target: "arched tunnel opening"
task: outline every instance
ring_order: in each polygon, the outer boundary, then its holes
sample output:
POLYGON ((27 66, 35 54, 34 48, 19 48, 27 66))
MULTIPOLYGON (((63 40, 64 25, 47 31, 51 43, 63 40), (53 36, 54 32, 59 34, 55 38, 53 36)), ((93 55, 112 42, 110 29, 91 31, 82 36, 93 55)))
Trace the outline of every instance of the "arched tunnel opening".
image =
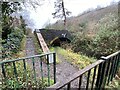
POLYGON ((57 46, 59 46, 60 48, 61 44, 66 43, 66 44, 71 42, 71 40, 65 37, 59 37, 55 38, 55 39, 51 41, 50 45, 54 47, 57 46))

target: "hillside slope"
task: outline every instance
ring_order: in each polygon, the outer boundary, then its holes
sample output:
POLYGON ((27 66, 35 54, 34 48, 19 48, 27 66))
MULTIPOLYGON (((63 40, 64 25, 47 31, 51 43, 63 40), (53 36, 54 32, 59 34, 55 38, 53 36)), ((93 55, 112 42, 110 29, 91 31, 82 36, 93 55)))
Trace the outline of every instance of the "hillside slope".
MULTIPOLYGON (((99 21, 100 20, 111 13, 111 14, 118 15, 118 4, 115 4, 102 8, 90 11, 85 12, 82 14, 75 17, 71 17, 67 19, 67 29, 71 32, 75 34, 78 33, 83 32, 90 35, 90 36, 94 35, 97 31, 96 29, 96 25, 99 21)), ((57 29, 59 30, 64 29, 63 22, 61 21, 59 21, 54 24, 50 26, 45 27, 47 28, 52 28, 57 29)))
MULTIPOLYGON (((71 46, 71 50, 78 53, 82 53, 90 56, 94 56, 99 58, 100 57, 103 55, 108 55, 119 50, 120 50, 120 32, 118 24, 118 5, 117 3, 106 7, 90 11, 87 11, 80 15, 75 17, 68 18, 67 21, 67 28, 69 32, 70 32, 73 37, 73 38, 70 48, 71 46)), ((62 29, 64 28, 62 21, 58 21, 58 22, 50 26, 45 27, 47 28, 62 29)))

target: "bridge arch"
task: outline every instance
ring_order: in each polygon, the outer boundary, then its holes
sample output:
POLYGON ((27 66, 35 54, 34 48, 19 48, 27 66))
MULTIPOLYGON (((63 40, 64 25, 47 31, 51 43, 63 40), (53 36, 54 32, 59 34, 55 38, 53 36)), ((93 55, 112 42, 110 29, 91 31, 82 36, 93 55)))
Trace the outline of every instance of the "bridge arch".
POLYGON ((57 37, 53 39, 50 43, 51 46, 60 46, 62 42, 69 43, 72 41, 68 38, 66 37, 57 37))

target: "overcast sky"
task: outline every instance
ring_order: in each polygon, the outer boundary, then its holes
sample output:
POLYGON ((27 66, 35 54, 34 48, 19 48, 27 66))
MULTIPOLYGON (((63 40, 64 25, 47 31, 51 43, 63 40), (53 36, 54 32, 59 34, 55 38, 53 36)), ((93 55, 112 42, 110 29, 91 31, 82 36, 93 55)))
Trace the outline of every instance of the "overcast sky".
MULTIPOLYGON (((30 16, 32 20, 33 20, 35 25, 34 24, 34 28, 43 28, 46 24, 53 23, 57 20, 55 18, 54 20, 52 14, 54 11, 54 2, 57 0, 46 0, 42 6, 40 6, 35 10, 28 9, 29 12, 30 10, 30 16)), ((66 8, 70 11, 72 12, 71 16, 76 16, 89 8, 95 8, 99 5, 103 7, 108 5, 113 1, 117 2, 120 0, 64 0, 65 8, 66 8)))

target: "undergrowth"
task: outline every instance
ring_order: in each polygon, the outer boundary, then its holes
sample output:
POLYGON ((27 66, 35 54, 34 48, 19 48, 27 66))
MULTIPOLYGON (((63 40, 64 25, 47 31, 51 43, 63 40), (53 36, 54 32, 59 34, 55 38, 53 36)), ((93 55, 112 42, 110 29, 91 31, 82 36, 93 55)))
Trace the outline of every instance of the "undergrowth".
MULTIPOLYGON (((22 88, 39 88, 41 89, 49 86, 48 82, 48 78, 43 77, 43 81, 42 83, 42 78, 40 77, 36 77, 36 78, 35 80, 34 72, 33 68, 29 65, 30 64, 26 62, 26 69, 25 71, 23 61, 18 61, 20 62, 16 62, 17 74, 18 80, 17 80, 15 75, 13 74, 15 74, 14 67, 12 63, 5 64, 6 75, 6 79, 2 79, 2 87, 0 88, 4 89, 8 89, 7 88, 11 89, 22 88)), ((50 85, 53 85, 54 84, 54 80, 52 79, 50 79, 50 85)))
POLYGON ((26 37, 25 34, 21 42, 20 47, 20 51, 19 51, 12 56, 12 58, 18 58, 25 57, 26 53, 25 48, 26 50, 26 37))

